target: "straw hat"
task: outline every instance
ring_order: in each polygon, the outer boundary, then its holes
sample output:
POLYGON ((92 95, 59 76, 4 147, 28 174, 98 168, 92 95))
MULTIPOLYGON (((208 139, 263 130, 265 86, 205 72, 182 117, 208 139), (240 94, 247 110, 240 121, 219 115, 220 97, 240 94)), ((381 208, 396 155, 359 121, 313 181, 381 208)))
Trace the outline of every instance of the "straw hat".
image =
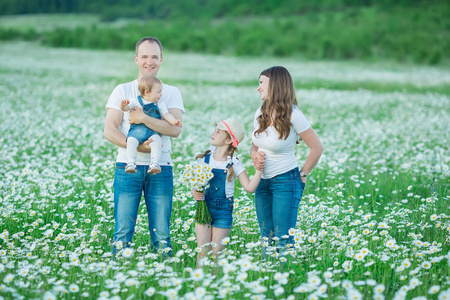
POLYGON ((240 142, 242 141, 245 136, 245 131, 243 127, 238 121, 233 118, 230 118, 223 121, 221 121, 217 124, 217 128, 221 130, 224 130, 228 132, 233 140, 232 146, 237 147, 240 142))

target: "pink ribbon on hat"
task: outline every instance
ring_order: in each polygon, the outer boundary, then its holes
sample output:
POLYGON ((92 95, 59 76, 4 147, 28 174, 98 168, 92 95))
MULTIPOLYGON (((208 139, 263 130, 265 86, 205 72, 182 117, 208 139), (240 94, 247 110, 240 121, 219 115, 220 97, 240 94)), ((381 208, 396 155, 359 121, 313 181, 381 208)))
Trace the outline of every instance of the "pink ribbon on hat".
POLYGON ((228 125, 223 121, 219 122, 222 123, 223 123, 227 129, 228 132, 231 136, 233 140, 232 146, 235 147, 237 147, 239 143, 234 134, 228 125))

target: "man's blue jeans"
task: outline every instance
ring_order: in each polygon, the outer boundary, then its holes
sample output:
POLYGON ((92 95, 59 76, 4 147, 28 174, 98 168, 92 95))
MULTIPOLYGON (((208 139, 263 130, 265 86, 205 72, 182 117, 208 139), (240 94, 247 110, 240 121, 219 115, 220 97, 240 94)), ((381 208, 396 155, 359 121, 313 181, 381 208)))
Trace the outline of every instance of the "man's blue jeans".
MULTIPOLYGON (((147 174, 148 165, 137 165, 137 173, 125 173, 125 163, 116 163, 114 182, 114 211, 115 223, 114 242, 122 241, 125 245, 131 242, 135 229, 139 206, 143 192, 148 216, 148 221, 152 244, 151 246, 154 251, 160 249, 171 248, 169 223, 171 215, 173 192, 173 174, 171 166, 161 166, 161 173, 154 175, 147 174)), ((113 249, 113 255, 117 250, 115 245, 113 249)))
POLYGON ((293 236, 289 236, 289 228, 295 228, 296 224, 299 205, 305 185, 300 179, 299 174, 299 169, 295 168, 285 173, 281 174, 269 179, 261 179, 258 187, 255 193, 255 205, 262 238, 268 238, 269 242, 269 246, 277 246, 279 248, 284 248, 289 244, 294 244, 293 236), (274 237, 279 239, 275 245, 273 239, 274 237))

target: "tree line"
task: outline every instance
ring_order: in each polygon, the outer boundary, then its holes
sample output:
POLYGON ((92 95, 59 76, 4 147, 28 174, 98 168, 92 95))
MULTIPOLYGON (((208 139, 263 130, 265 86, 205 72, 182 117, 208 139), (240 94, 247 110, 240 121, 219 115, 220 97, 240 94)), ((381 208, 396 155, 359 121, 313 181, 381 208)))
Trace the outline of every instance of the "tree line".
POLYGON ((358 7, 379 6, 383 7, 400 6, 413 6, 441 2, 437 0, 319 0, 244 0, 226 0, 220 1, 210 0, 96 0, 1 0, 0 5, 0 15, 56 13, 89 13, 100 14, 103 20, 111 21, 120 18, 159 19, 171 19, 188 18, 197 19, 201 18, 211 19, 229 16, 248 16, 257 15, 286 16, 299 15, 310 12, 331 11, 339 11, 351 7, 358 7))
POLYGON ((389 59, 397 61, 432 64, 448 61, 450 49, 450 2, 411 0, 390 1, 352 0, 245 0, 210 1, 206 0, 154 0, 146 2, 139 0, 106 0, 87 1, 45 0, 1 0, 0 12, 5 13, 7 8, 17 13, 101 13, 104 19, 112 20, 116 18, 129 17, 120 27, 112 26, 107 22, 73 28, 57 27, 42 32, 32 28, 0 28, 0 40, 36 40, 53 47, 64 47, 132 50, 136 41, 143 36, 151 35, 160 38, 168 49, 175 51, 250 56, 286 56, 317 60, 326 59, 349 59, 368 60, 389 59))

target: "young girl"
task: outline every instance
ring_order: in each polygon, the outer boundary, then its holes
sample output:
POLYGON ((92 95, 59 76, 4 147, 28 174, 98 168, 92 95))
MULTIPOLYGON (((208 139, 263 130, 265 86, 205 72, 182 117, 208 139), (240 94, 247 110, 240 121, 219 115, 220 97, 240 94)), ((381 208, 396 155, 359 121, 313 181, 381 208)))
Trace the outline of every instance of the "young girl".
MULTIPOLYGON (((161 119, 161 116, 172 125, 182 127, 181 121, 177 119, 171 114, 168 111, 165 105, 158 102, 161 97, 162 85, 161 81, 153 76, 149 75, 143 77, 139 82, 138 87, 140 96, 131 100, 122 100, 120 105, 121 111, 130 111, 136 106, 141 108, 148 115, 152 117, 161 119)), ((160 134, 149 128, 143 124, 131 124, 127 139, 127 163, 125 168, 125 172, 130 173, 136 173, 136 163, 137 147, 145 141, 151 138, 150 146, 152 150, 151 153, 151 162, 148 171, 151 175, 161 173, 161 168, 158 163, 161 155, 161 150, 162 144, 160 134)))
POLYGON ((221 242, 224 238, 228 237, 230 233, 232 225, 232 215, 234 199, 233 197, 236 177, 238 178, 240 183, 245 190, 252 193, 256 190, 261 178, 262 171, 257 171, 251 181, 247 175, 245 167, 234 154, 237 150, 237 146, 241 142, 245 135, 244 127, 234 119, 230 118, 217 124, 215 131, 212 133, 210 143, 214 147, 202 154, 197 155, 196 159, 200 159, 211 166, 214 177, 209 181, 209 185, 204 194, 193 190, 194 199, 198 201, 205 200, 212 219, 212 223, 204 225, 196 224, 197 245, 202 249, 197 258, 197 267, 200 267, 200 259, 206 255, 211 249, 211 243, 215 245, 212 254, 214 255, 223 249, 221 242))

